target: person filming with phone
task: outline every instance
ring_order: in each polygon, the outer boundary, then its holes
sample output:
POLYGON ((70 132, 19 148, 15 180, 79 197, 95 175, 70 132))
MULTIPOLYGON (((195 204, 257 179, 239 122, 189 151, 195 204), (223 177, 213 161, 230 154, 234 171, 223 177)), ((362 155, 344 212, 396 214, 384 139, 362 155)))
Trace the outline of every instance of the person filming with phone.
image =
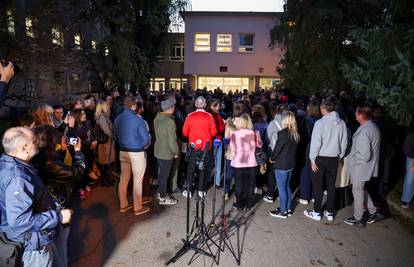
POLYGON ((0 231, 4 233, 9 240, 21 243, 23 247, 22 260, 24 266, 40 266, 45 267, 52 266, 60 258, 58 244, 54 242, 58 236, 58 229, 60 224, 66 225, 70 223, 72 218, 72 210, 58 207, 51 196, 48 194, 46 186, 39 177, 35 168, 30 162, 34 156, 38 153, 38 147, 36 137, 33 132, 29 129, 21 127, 14 127, 7 130, 4 134, 2 139, 2 143, 5 152, 0 158, 0 192, 4 192, 0 195, 0 208, 1 218, 0 231))

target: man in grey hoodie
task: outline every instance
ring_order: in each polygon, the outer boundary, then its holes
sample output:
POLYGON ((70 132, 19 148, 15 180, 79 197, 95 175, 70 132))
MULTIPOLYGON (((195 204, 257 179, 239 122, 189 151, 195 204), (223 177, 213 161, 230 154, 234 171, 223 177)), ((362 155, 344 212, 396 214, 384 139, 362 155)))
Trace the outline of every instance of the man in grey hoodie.
POLYGON ((327 192, 327 210, 323 211, 328 221, 333 221, 334 217, 335 195, 335 185, 338 163, 344 156, 347 148, 348 140, 348 136, 346 124, 339 116, 335 109, 335 103, 333 99, 327 98, 322 103, 320 108, 323 117, 316 122, 312 133, 309 157, 311 161, 312 175, 311 174, 313 194, 315 201, 313 211, 304 211, 305 216, 318 221, 322 219, 322 210, 323 188, 325 183, 327 192))

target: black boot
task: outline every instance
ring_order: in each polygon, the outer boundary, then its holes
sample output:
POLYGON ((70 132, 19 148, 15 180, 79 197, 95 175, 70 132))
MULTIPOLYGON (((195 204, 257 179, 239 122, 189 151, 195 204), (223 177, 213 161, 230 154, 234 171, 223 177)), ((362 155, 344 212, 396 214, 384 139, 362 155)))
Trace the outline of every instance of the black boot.
POLYGON ((101 173, 101 186, 113 186, 114 184, 109 178, 108 165, 104 164, 99 164, 101 173))

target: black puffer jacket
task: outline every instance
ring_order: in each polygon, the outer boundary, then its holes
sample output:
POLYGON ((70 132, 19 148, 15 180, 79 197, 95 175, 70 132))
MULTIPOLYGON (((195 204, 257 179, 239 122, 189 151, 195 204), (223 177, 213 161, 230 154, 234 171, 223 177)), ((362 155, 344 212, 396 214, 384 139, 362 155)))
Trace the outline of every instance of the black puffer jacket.
POLYGON ((271 160, 274 161, 274 168, 282 170, 289 170, 295 168, 295 160, 296 156, 297 144, 290 136, 289 132, 287 128, 286 128, 278 132, 278 138, 273 151, 271 155, 271 160))
POLYGON ((80 152, 75 152, 72 158, 72 166, 67 166, 64 162, 64 156, 54 151, 52 152, 44 150, 44 151, 41 150, 38 155, 34 158, 33 162, 39 171, 39 175, 47 186, 49 192, 53 197, 58 199, 64 207, 70 208, 73 197, 73 184, 81 179, 85 168, 85 160, 84 155, 80 152))

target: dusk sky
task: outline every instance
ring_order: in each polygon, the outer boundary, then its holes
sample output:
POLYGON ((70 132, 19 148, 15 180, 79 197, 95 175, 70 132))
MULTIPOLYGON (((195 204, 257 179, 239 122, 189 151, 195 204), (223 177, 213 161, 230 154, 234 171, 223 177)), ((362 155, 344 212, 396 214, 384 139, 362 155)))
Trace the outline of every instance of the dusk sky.
POLYGON ((283 0, 191 0, 192 8, 193 11, 256 11, 269 12, 276 11, 280 12, 283 11, 283 0))

